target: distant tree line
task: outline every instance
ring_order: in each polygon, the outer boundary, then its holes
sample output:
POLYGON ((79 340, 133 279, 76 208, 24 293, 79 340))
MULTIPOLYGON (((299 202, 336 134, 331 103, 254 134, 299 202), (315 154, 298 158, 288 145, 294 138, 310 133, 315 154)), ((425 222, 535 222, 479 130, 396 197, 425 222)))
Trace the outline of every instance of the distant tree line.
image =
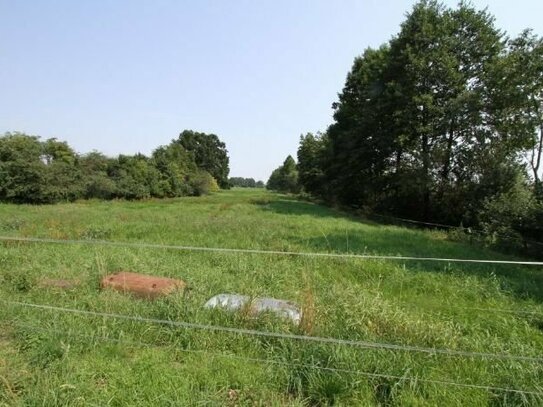
POLYGON ((264 182, 262 181, 257 181, 253 178, 234 177, 230 177, 229 182, 230 186, 234 187, 253 188, 264 188, 265 186, 264 182))
POLYGON ((134 199, 142 199, 152 197, 174 197, 205 194, 228 186, 229 160, 225 146, 216 135, 201 133, 186 130, 168 145, 159 147, 148 157, 142 154, 126 155, 111 158, 97 152, 79 155, 66 143, 54 139, 42 140, 38 137, 19 133, 7 133, 0 137, 0 201, 19 203, 50 203, 87 198, 111 199, 115 198, 134 199))
POLYGON ((436 1, 422 1, 415 5, 401 26, 400 33, 378 49, 368 49, 356 59, 337 102, 333 104, 334 121, 324 133, 308 134, 301 137, 297 155, 298 163, 294 170, 291 157, 273 173, 268 182, 269 188, 292 192, 299 188, 329 203, 419 220, 458 225, 482 227, 492 234, 504 233, 522 238, 543 239, 543 188, 542 184, 543 114, 543 39, 526 30, 516 38, 509 38, 494 26, 494 18, 486 11, 479 11, 463 1, 455 8, 449 8, 436 1), (298 186, 292 185, 297 176, 298 186))

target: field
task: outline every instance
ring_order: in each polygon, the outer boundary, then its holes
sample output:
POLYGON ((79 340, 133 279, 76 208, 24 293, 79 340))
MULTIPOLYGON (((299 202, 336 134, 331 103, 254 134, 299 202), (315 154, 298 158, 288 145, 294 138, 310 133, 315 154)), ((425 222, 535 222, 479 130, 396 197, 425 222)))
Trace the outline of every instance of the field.
MULTIPOLYGON (((190 251, 159 248, 20 242, 1 242, 0 247, 0 405, 19 406, 231 405, 298 406, 326 405, 399 406, 543 406, 543 396, 504 389, 543 393, 543 267, 512 265, 334 258, 269 254, 190 251), (123 270, 184 279, 191 289, 153 302, 98 288, 101 275, 123 270), (202 308, 207 299, 220 292, 287 299, 301 304, 305 313, 303 324, 296 326, 271 314, 230 313, 202 308), (349 340, 357 343, 332 343, 202 329, 29 307, 13 302, 51 305, 65 308, 270 332, 349 340), (40 286, 42 278, 78 279, 82 284, 71 291, 40 286), (401 345, 398 349, 364 346, 360 343, 401 345), (420 349, 434 348, 447 351, 425 352, 420 349)), ((18 236, 302 252, 350 253, 431 257, 516 260, 509 256, 464 243, 450 241, 444 232, 385 226, 357 219, 334 210, 267 191, 234 189, 204 197, 136 202, 83 202, 45 206, 0 205, 0 236, 18 236)))

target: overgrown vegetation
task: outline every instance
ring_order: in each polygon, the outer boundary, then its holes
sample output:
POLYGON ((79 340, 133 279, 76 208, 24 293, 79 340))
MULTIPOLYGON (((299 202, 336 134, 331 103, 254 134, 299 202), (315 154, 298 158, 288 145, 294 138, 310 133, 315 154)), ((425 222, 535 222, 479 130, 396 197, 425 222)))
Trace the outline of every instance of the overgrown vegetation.
POLYGON ((257 181, 253 178, 233 177, 232 176, 229 180, 229 184, 233 187, 254 188, 262 188, 266 185, 261 181, 257 181))
POLYGON ((266 185, 267 189, 282 192, 296 193, 300 191, 300 186, 298 178, 298 170, 295 162, 292 156, 289 155, 281 166, 273 171, 266 185))
POLYGON ((134 199, 174 197, 193 195, 201 195, 218 190, 219 186, 228 187, 229 162, 225 146, 216 135, 200 133, 185 130, 167 146, 158 147, 149 158, 139 153, 133 156, 120 155, 116 158, 109 158, 98 152, 79 155, 66 143, 53 139, 42 141, 37 137, 19 133, 7 133, 0 138, 0 201, 20 203, 50 203, 87 198, 110 199, 115 198, 134 199))
MULTIPOLYGON (((232 253, 191 252, 144 248, 0 242, 0 299, 195 323, 436 348, 540 357, 543 341, 543 283, 541 269, 512 265, 441 263, 319 258, 232 253), (139 300, 114 292, 99 290, 98 283, 103 275, 122 270, 184 279, 191 290, 154 302, 139 300), (298 302, 307 314, 300 328, 271 315, 252 316, 248 313, 230 313, 203 309, 206 300, 221 292, 280 298, 298 302), (81 286, 65 291, 41 285, 46 278, 79 279, 81 286)), ((63 406, 112 405, 289 405, 294 406, 355 405, 540 406, 542 397, 480 388, 462 388, 423 380, 449 381, 543 392, 543 369, 538 362, 359 348, 341 345, 223 333, 26 308, 2 302, 0 313, 0 404, 63 406), (398 377, 369 377, 352 372, 318 369, 313 366, 389 375, 398 377)), ((0 204, 0 234, 61 239, 95 239, 215 247, 493 259, 514 259, 502 254, 447 240, 444 232, 417 230, 359 222, 328 208, 262 190, 238 189, 205 196, 143 201, 90 201, 37 206, 0 204)))
MULTIPOLYGON (((543 134, 543 39, 528 30, 511 39, 497 28, 489 12, 476 10, 468 2, 462 2, 455 8, 449 8, 436 1, 420 1, 408 15, 398 34, 378 49, 368 49, 355 61, 334 109, 334 123, 322 134, 307 134, 301 138, 298 153, 299 187, 269 182, 271 189, 285 191, 303 187, 304 191, 329 203, 354 207, 363 211, 389 214, 418 220, 482 228, 490 234, 505 233, 519 238, 543 241, 543 199, 541 182, 543 134)), ((274 180, 282 178, 274 172, 274 180)))

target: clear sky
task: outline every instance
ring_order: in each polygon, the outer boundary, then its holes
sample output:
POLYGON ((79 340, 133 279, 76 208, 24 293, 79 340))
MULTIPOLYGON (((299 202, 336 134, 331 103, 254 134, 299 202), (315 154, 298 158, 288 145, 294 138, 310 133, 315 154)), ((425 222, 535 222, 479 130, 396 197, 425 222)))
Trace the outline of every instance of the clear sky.
MULTIPOLYGON (((0 0, 0 132, 17 131, 68 141, 79 153, 100 150, 108 155, 142 153, 148 154, 159 145, 166 144, 184 129, 215 133, 226 143, 231 161, 231 175, 257 178, 266 181, 270 173, 289 154, 295 155, 300 134, 324 130, 331 122, 331 105, 336 99, 355 56, 368 47, 377 47, 397 33, 406 13, 412 6, 413 0, 258 0, 191 0, 147 0, 92 0, 26 1, 0 0)), ((514 36, 528 26, 543 36, 543 0, 475 0, 477 8, 487 7, 495 15, 497 26, 514 36)))

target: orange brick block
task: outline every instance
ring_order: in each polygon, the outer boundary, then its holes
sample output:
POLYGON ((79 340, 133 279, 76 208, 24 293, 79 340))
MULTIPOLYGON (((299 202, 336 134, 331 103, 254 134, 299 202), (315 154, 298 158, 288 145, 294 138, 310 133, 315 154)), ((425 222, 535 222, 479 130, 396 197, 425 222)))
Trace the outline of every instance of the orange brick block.
POLYGON ((186 284, 183 280, 153 276, 130 272, 119 272, 119 273, 108 275, 102 278, 101 285, 103 289, 108 288, 125 293, 130 293, 139 298, 154 299, 159 297, 168 295, 180 289, 186 288, 186 284))

